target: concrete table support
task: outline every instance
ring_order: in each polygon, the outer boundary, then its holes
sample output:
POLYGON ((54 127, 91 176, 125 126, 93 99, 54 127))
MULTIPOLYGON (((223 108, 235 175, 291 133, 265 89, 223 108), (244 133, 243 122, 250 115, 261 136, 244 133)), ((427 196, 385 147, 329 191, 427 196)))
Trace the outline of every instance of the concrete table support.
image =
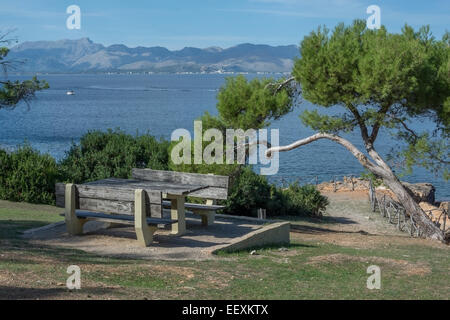
POLYGON ((67 231, 70 235, 79 235, 83 233, 83 226, 87 219, 78 219, 75 212, 76 208, 76 186, 73 184, 66 184, 65 189, 65 216, 67 231))
POLYGON ((169 200, 170 198, 171 204, 171 219, 176 220, 177 220, 177 222, 172 224, 172 229, 171 233, 174 235, 182 235, 186 233, 185 209, 185 196, 174 196, 168 195, 169 200))
POLYGON ((140 188, 135 191, 135 212, 134 217, 135 221, 134 225, 137 238, 138 241, 141 246, 146 247, 150 245, 153 241, 153 235, 157 228, 158 227, 154 226, 148 225, 147 221, 146 208, 146 192, 140 188))

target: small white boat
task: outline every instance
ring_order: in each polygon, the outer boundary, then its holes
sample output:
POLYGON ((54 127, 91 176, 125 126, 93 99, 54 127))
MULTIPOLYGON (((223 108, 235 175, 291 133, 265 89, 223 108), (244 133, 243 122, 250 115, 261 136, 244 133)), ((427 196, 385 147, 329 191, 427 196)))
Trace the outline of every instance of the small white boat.
POLYGON ((76 93, 72 90, 69 91, 68 90, 66 94, 69 95, 73 95, 76 93))

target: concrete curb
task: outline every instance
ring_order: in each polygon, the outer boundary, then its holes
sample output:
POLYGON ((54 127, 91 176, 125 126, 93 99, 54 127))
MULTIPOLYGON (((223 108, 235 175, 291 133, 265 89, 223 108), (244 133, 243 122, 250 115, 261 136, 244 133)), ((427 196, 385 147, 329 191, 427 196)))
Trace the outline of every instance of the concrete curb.
POLYGON ((259 219, 254 217, 244 216, 240 216, 221 214, 215 214, 216 218, 229 219, 241 220, 248 221, 264 223, 270 223, 285 222, 284 220, 272 219, 259 219))
POLYGON ((25 235, 30 235, 36 232, 43 231, 57 227, 65 224, 65 221, 58 221, 60 222, 53 223, 40 227, 26 230, 22 232, 25 235))
POLYGON ((267 245, 288 245, 290 242, 289 234, 290 232, 290 222, 277 222, 263 227, 247 234, 241 237, 237 238, 231 243, 216 247, 215 249, 211 251, 212 254, 216 254, 220 251, 225 251, 230 252, 242 250, 257 247, 261 247, 267 245))

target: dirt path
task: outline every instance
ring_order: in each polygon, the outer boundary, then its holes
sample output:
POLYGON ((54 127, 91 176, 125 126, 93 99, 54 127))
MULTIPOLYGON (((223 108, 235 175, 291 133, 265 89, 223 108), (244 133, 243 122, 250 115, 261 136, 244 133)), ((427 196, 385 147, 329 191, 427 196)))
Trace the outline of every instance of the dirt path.
POLYGON ((293 237, 302 240, 314 240, 327 242, 345 246, 364 248, 383 246, 388 246, 394 243, 401 244, 409 243, 412 245, 416 243, 422 243, 434 246, 439 246, 440 244, 436 242, 423 239, 412 238, 406 233, 397 230, 395 225, 391 224, 377 212, 372 212, 369 205, 367 193, 362 191, 356 191, 352 192, 328 192, 323 194, 328 197, 330 203, 322 220, 312 219, 293 222, 293 237))
POLYGON ((358 232, 376 235, 405 235, 405 233, 398 231, 394 225, 388 223, 386 219, 380 216, 379 212, 372 212, 368 200, 367 192, 359 191, 353 192, 344 192, 334 193, 334 192, 323 194, 328 197, 330 204, 326 211, 326 215, 329 219, 329 221, 335 224, 335 230, 353 232, 358 232))
POLYGON ((372 212, 369 205, 367 193, 362 191, 356 191, 354 192, 338 192, 322 193, 328 198, 330 203, 321 221, 310 221, 320 225, 320 227, 342 233, 356 233, 378 235, 406 235, 397 230, 394 225, 388 223, 386 219, 382 218, 378 212, 372 212))

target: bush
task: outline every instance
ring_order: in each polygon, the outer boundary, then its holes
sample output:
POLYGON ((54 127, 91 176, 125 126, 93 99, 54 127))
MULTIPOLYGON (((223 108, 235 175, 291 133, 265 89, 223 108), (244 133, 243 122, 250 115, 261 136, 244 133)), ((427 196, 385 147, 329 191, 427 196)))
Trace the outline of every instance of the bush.
POLYGON ((236 215, 257 216, 257 208, 265 208, 267 216, 282 216, 286 215, 297 216, 321 216, 326 207, 329 203, 327 198, 318 191, 315 186, 311 185, 300 186, 298 183, 290 184, 288 188, 282 188, 269 184, 266 177, 257 174, 248 166, 242 168, 240 173, 231 186, 228 198, 225 203, 226 207, 225 212, 231 214, 236 215))
POLYGON ((328 199, 319 192, 315 186, 311 185, 300 186, 297 182, 289 185, 289 187, 285 189, 278 189, 278 192, 282 194, 278 196, 282 202, 282 209, 281 213, 285 215, 299 215, 322 216, 322 213, 326 208, 329 203, 328 199))
POLYGON ((158 140, 151 135, 133 136, 125 133, 119 130, 108 130, 107 132, 95 131, 90 131, 82 137, 79 144, 73 144, 60 164, 61 174, 65 182, 81 183, 91 181, 112 177, 121 178, 130 178, 131 174, 132 168, 150 168, 158 170, 168 170, 168 154, 169 142, 162 140, 158 140))
POLYGON ((49 154, 41 154, 30 147, 30 146, 26 145, 10 153, 0 149, 0 199, 14 201, 22 201, 32 203, 55 204, 55 183, 58 178, 58 169, 56 161, 49 154))
POLYGON ((234 215, 257 216, 257 208, 267 208, 268 203, 270 202, 271 194, 271 187, 266 178, 255 173, 250 166, 241 167, 240 173, 231 185, 228 198, 225 202, 226 207, 225 212, 234 215))

